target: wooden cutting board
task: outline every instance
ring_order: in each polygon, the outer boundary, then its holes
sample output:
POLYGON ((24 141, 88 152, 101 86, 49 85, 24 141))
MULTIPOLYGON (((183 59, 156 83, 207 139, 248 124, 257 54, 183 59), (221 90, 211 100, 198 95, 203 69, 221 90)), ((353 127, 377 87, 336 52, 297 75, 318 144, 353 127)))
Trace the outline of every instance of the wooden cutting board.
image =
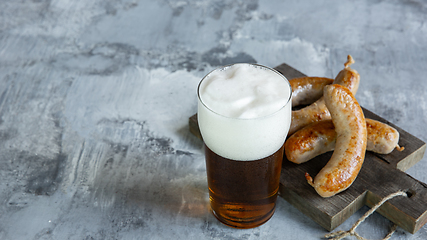
MULTIPOLYGON (((377 115, 362 107, 366 118, 371 118, 389 124, 398 130, 400 134, 399 145, 405 148, 402 152, 395 150, 391 154, 385 155, 367 152, 363 166, 357 178, 350 188, 341 193, 329 198, 321 198, 307 182, 304 174, 308 172, 311 176, 315 176, 331 157, 332 152, 326 153, 300 165, 291 162, 284 158, 279 191, 279 195, 310 218, 329 231, 333 230, 347 219, 364 205, 372 207, 387 195, 401 190, 407 193, 408 197, 399 196, 388 201, 379 208, 377 212, 412 234, 419 230, 427 221, 427 185, 411 177, 404 172, 422 159, 426 149, 426 143, 377 115)), ((288 79, 305 76, 304 74, 286 64, 282 64, 274 68, 288 79)), ((197 122, 197 115, 192 115, 189 120, 189 130, 202 140, 197 122)))

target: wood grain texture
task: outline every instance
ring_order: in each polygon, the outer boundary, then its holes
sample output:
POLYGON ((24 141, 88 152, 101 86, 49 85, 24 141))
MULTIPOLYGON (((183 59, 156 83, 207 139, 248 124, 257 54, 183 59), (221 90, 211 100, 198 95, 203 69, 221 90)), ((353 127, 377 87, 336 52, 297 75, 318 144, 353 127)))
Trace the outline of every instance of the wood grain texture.
MULTIPOLYGON (((399 145, 406 148, 400 152, 396 150, 389 154, 385 155, 367 152, 363 166, 357 178, 350 188, 341 193, 329 198, 321 198, 307 182, 304 176, 306 172, 315 177, 320 170, 330 159, 332 152, 323 154, 303 164, 295 164, 284 158, 279 191, 280 196, 327 230, 331 231, 341 224, 364 205, 371 207, 387 195, 400 190, 406 191, 409 197, 398 197, 390 200, 376 211, 411 234, 419 230, 427 221, 427 185, 411 177, 404 172, 422 159, 426 149, 426 143, 370 111, 362 107, 365 117, 373 119, 389 124, 398 130, 400 134, 399 145)), ((274 68, 289 79, 306 76, 304 74, 286 64, 282 64, 274 68)), ((189 128, 194 135, 202 139, 197 122, 197 114, 189 117, 189 128)))

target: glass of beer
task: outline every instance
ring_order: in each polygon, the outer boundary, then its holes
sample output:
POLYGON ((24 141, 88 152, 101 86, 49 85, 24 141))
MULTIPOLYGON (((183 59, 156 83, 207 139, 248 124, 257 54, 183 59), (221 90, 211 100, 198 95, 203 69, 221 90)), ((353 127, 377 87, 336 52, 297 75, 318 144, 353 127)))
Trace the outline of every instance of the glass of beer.
POLYGON ((283 154, 283 145, 289 129, 291 120, 291 88, 287 79, 276 70, 256 64, 239 63, 225 66, 214 70, 205 76, 200 82, 198 88, 198 123, 205 146, 205 154, 210 203, 214 216, 224 224, 237 228, 251 228, 259 226, 269 220, 274 213, 279 185, 283 154))

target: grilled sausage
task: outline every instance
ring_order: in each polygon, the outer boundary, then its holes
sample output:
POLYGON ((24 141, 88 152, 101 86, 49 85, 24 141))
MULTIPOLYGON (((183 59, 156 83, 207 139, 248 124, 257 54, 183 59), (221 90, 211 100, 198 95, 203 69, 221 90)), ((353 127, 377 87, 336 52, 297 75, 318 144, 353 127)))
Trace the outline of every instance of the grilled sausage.
MULTIPOLYGON (((298 110, 292 111, 292 117, 290 129, 288 133, 288 136, 292 135, 296 131, 314 122, 323 120, 327 120, 331 118, 330 114, 325 104, 323 97, 318 100, 312 104, 304 108, 298 110)), ((334 80, 333 84, 338 84, 344 86, 349 89, 355 95, 358 89, 360 80, 360 76, 356 70, 350 68, 350 65, 355 62, 352 57, 348 54, 348 60, 344 65, 344 69, 340 71, 334 80)))
POLYGON ((328 162, 315 177, 314 181, 308 173, 306 173, 306 178, 309 184, 313 186, 318 194, 323 197, 330 197, 348 188, 355 180, 363 164, 366 150, 367 140, 367 135, 366 124, 363 112, 357 101, 351 91, 345 87, 337 84, 333 84, 325 87, 323 96, 327 107, 331 114, 332 121, 335 127, 336 135, 336 142, 335 149, 330 160, 328 162))
POLYGON ((323 86, 329 85, 333 83, 334 79, 329 78, 315 77, 303 77, 299 78, 296 78, 289 80, 292 90, 292 107, 303 105, 307 105, 311 104, 320 98, 323 94, 323 86))
MULTIPOLYGON (((331 120, 326 120, 311 124, 298 131, 286 140, 285 145, 285 153, 288 160, 295 163, 300 164, 306 162, 319 155, 334 150, 336 141, 336 135, 335 128, 331 120)), ((399 137, 399 132, 392 127, 384 123, 371 119, 366 119, 367 135, 367 151, 370 151, 381 154, 390 154, 395 148, 400 151, 404 150, 398 145, 399 137)))

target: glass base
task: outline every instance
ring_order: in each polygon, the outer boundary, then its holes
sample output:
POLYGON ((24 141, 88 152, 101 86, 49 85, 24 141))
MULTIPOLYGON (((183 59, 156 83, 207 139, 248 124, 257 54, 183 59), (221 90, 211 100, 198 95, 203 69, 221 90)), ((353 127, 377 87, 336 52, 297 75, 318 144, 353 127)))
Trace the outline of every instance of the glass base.
POLYGON ((273 215, 275 211, 275 205, 267 214, 261 217, 255 218, 257 219, 251 218, 243 218, 229 217, 222 215, 217 214, 213 209, 212 211, 213 215, 222 223, 233 228, 244 229, 254 228, 259 226, 267 222, 273 215))

